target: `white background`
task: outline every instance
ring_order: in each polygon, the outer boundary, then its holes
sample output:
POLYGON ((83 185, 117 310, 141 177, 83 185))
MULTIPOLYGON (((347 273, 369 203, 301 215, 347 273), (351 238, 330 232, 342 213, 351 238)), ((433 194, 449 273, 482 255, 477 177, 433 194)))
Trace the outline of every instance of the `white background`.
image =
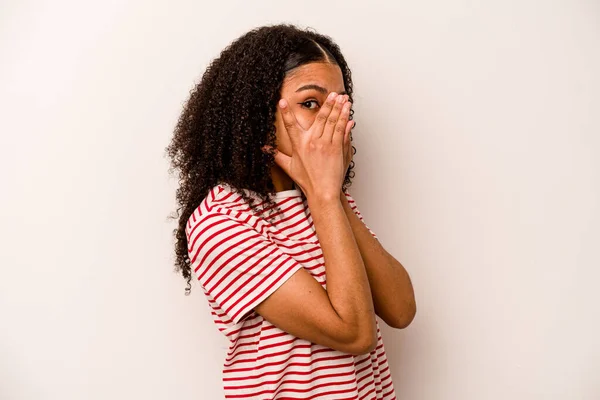
POLYGON ((200 287, 184 297, 184 281, 173 272, 170 212, 174 209, 175 181, 169 177, 165 150, 184 100, 208 63, 226 45, 252 27, 284 21, 309 26, 335 38, 353 68, 356 94, 357 175, 352 191, 367 222, 385 245, 410 271, 417 293, 418 315, 406 331, 383 331, 399 400, 600 399, 600 156, 600 3, 596 0, 531 1, 280 1, 137 1, 5 1, 0 2, 0 217, 0 399, 222 399, 220 374, 226 343, 212 324, 200 287))

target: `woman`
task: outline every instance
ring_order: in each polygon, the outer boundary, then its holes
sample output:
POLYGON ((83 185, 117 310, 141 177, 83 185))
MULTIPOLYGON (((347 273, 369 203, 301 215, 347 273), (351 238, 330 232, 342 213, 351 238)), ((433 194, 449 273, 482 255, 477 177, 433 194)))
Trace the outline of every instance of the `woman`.
POLYGON ((226 398, 257 399, 394 399, 395 394, 376 315, 395 328, 405 328, 415 316, 414 294, 407 271, 381 245, 363 221, 355 203, 347 191, 352 175, 352 84, 350 71, 339 49, 328 37, 287 25, 257 28, 236 40, 211 63, 184 108, 168 151, 179 177, 178 202, 179 228, 175 231, 177 266, 190 285, 192 277, 200 282, 208 301, 217 327, 231 342, 222 374, 226 398))

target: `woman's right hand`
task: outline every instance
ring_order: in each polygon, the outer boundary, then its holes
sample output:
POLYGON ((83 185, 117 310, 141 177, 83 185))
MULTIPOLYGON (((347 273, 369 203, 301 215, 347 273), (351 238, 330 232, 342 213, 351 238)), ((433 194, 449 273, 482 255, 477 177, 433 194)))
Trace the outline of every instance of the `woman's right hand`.
POLYGON ((339 199, 341 189, 346 173, 346 166, 344 160, 344 153, 350 142, 349 135, 354 122, 349 119, 351 103, 347 101, 347 96, 331 92, 322 106, 312 125, 308 130, 304 130, 298 123, 286 100, 281 99, 278 105, 284 124, 292 145, 292 155, 288 156, 279 151, 275 152, 275 162, 289 175, 302 190, 308 199, 326 200, 339 199))

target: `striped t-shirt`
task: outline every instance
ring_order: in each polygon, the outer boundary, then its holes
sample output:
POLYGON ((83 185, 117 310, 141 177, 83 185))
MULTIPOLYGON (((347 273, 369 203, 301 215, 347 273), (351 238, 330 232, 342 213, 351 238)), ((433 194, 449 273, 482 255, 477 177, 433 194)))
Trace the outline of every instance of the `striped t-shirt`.
MULTIPOLYGON (((231 341, 223 369, 224 392, 227 399, 261 400, 270 399, 346 399, 350 400, 395 399, 395 393, 380 331, 377 326, 377 346, 370 354, 355 356, 303 340, 279 329, 252 310, 275 291, 300 268, 306 269, 326 289, 326 271, 323 255, 306 200, 298 189, 277 192, 273 199, 282 211, 273 214, 274 220, 254 216, 247 203, 225 183, 214 187, 190 217, 187 225, 188 249, 194 275, 200 283, 208 300, 215 325, 231 341)), ((346 193, 350 205, 362 221, 361 215, 352 197, 346 193)))

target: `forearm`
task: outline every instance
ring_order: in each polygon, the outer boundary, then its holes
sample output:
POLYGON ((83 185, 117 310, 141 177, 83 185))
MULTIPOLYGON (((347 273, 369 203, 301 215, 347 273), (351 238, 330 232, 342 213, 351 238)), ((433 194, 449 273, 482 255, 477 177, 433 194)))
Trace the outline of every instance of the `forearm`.
POLYGON ((376 335, 375 314, 370 285, 361 254, 342 204, 338 199, 331 201, 323 201, 309 198, 309 206, 325 262, 327 282, 327 294, 334 310, 349 329, 356 329, 356 333, 370 341, 376 335))
POLYGON ((373 301, 376 312, 388 325, 398 328, 404 328, 410 324, 416 312, 416 305, 413 287, 409 275, 404 267, 392 256, 385 250, 378 240, 374 238, 369 230, 352 209, 344 193, 340 197, 343 209, 349 223, 363 261, 373 296, 373 301))

